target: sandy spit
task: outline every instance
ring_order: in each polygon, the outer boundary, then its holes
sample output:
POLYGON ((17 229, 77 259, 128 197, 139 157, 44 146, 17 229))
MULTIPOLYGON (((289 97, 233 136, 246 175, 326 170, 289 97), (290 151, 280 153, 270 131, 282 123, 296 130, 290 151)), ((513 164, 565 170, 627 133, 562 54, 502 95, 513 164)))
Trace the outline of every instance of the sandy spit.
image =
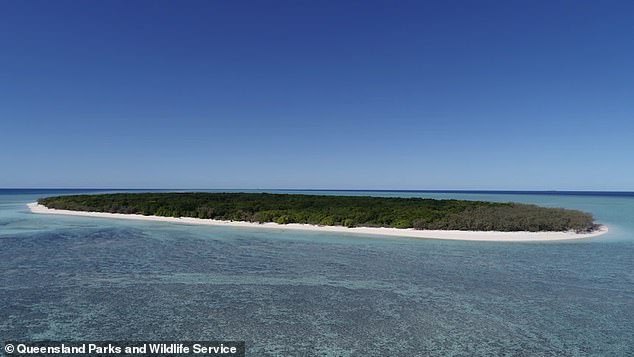
POLYGON ((182 218, 143 215, 63 210, 52 209, 37 203, 29 203, 28 206, 32 213, 78 216, 115 219, 120 219, 154 221, 194 225, 202 225, 264 229, 311 231, 338 233, 349 233, 365 235, 397 236, 402 237, 453 240, 478 241, 518 242, 537 241, 556 241, 561 240, 584 239, 598 236, 608 232, 607 226, 601 226, 599 230, 590 233, 560 232, 516 232, 482 231, 434 230, 423 230, 390 228, 360 227, 350 228, 339 226, 322 226, 306 224, 295 224, 259 223, 236 221, 228 221, 180 217, 182 218))

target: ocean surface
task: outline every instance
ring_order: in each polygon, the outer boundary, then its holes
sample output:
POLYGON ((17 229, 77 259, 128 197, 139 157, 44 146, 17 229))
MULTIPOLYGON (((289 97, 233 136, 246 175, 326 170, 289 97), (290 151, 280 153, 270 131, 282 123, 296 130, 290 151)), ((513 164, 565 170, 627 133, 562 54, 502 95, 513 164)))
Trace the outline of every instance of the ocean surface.
POLYGON ((244 340, 250 356, 634 356, 634 194, 622 193, 439 192, 341 191, 307 193, 446 198, 534 203, 545 206, 575 208, 593 213, 599 222, 609 226, 610 233, 593 239, 576 241, 515 243, 450 241, 308 232, 262 231, 258 229, 178 225, 169 223, 39 215, 30 213, 25 204, 45 196, 78 192, 47 190, 0 190, 0 339, 57 340, 244 340))

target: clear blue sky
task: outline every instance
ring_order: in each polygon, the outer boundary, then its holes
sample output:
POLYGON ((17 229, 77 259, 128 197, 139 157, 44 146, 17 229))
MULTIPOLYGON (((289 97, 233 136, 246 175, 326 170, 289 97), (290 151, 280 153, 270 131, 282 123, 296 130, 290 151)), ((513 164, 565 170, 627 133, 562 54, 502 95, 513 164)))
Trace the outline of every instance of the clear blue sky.
POLYGON ((54 1, 0 1, 0 187, 312 188, 429 189, 543 189, 634 190, 634 1, 623 1, 93 1, 54 1))

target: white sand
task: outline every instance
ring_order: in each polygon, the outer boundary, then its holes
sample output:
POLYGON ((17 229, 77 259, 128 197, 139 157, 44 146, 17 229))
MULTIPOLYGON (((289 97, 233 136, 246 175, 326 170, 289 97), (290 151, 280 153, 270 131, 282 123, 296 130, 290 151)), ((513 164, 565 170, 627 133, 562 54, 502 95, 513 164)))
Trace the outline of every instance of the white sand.
POLYGON ((520 242, 531 241, 547 241, 581 239, 599 236, 608 232, 607 226, 603 226, 598 230, 592 233, 558 232, 516 232, 482 231, 434 230, 424 230, 389 228, 382 228, 360 227, 350 228, 339 226, 321 226, 306 224, 297 224, 257 223, 237 221, 227 221, 191 218, 185 217, 181 218, 154 216, 147 216, 135 214, 126 214, 78 211, 51 209, 36 203, 30 203, 28 206, 32 213, 66 215, 104 218, 155 221, 195 225, 204 225, 263 229, 313 231, 339 233, 351 233, 367 235, 397 236, 404 237, 455 240, 520 242))

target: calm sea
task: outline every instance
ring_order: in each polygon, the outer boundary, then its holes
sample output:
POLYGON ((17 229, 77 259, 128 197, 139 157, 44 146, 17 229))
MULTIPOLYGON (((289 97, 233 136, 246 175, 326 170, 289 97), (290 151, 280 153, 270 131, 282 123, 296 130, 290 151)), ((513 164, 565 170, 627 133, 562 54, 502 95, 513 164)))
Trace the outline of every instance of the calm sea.
POLYGON ((633 193, 425 192, 381 192, 341 191, 308 193, 447 198, 535 203, 543 206, 576 208, 593 213, 600 223, 609 225, 611 233, 591 240, 561 242, 509 243, 470 242, 370 237, 329 233, 268 231, 244 228, 211 227, 30 214, 24 204, 49 195, 81 192, 46 190, 0 190, 0 340, 14 339, 245 340, 249 356, 480 356, 634 356, 634 197, 633 193))

